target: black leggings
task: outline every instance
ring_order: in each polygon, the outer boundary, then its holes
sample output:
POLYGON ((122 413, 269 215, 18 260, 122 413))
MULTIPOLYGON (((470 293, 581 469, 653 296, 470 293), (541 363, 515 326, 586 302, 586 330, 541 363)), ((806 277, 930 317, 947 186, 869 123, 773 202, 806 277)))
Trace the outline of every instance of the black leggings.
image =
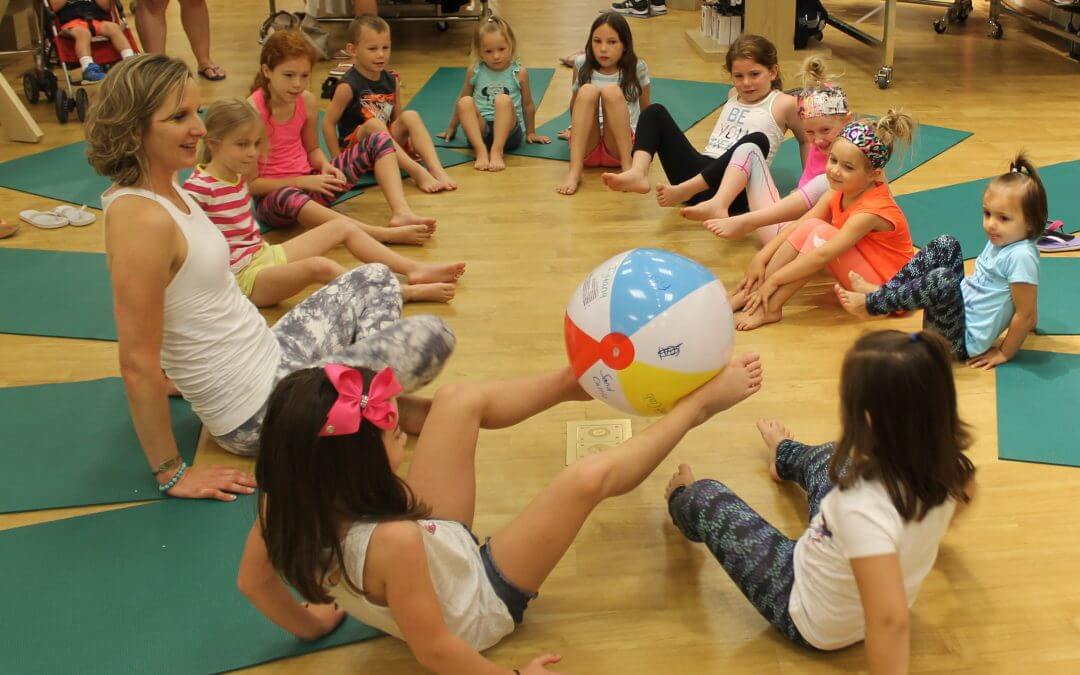
MULTIPOLYGON (((708 184, 708 188, 690 198, 687 203, 694 204, 710 199, 718 189, 735 148, 745 143, 754 143, 759 147, 763 155, 768 157, 770 149, 768 137, 762 132, 754 132, 746 135, 719 158, 713 158, 698 152, 686 137, 666 108, 660 104, 651 104, 640 112, 633 151, 643 150, 654 156, 658 154, 666 175, 672 184, 682 183, 700 174, 708 184)), ((730 213, 744 213, 750 210, 745 191, 738 195, 729 208, 730 213)))

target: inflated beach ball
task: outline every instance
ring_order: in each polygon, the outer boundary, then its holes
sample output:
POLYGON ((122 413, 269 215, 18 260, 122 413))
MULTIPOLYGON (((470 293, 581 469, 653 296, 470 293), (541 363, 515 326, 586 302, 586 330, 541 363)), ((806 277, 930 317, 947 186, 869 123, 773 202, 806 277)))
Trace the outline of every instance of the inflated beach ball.
POLYGON ((661 249, 639 248, 616 255, 593 270, 578 286, 568 304, 564 327, 566 346, 571 366, 582 387, 593 397, 626 412, 647 417, 668 412, 676 401, 718 374, 732 358, 734 335, 733 316, 724 286, 707 268, 685 257, 661 249))

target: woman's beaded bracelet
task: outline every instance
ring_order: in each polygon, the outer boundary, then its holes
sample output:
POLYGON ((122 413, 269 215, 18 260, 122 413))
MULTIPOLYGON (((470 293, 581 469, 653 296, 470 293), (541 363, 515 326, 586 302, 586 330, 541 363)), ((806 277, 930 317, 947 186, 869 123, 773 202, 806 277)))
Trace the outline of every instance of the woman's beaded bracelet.
POLYGON ((166 483, 158 486, 160 492, 165 493, 177 484, 184 474, 188 466, 185 461, 181 461, 180 467, 170 480, 166 483))

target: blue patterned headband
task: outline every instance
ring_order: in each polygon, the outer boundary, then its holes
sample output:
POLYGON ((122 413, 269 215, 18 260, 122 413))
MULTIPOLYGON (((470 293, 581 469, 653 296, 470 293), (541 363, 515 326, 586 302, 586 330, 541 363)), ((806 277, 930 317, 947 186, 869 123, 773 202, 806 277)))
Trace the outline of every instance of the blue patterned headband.
POLYGON ((872 167, 876 169, 883 168, 888 162, 891 156, 891 149, 879 137, 874 126, 864 121, 854 121, 845 126, 840 136, 855 145, 868 159, 872 167))

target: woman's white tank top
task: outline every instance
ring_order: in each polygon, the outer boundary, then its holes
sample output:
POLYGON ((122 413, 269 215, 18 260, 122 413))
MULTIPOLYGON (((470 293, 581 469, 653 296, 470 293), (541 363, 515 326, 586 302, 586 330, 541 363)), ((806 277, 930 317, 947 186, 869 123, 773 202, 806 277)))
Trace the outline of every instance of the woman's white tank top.
POLYGON ((769 151, 765 161, 771 165, 777 149, 787 132, 787 127, 779 125, 772 111, 773 102, 782 91, 774 90, 758 103, 748 105, 739 102, 737 95, 731 97, 723 107, 703 154, 713 158, 719 158, 745 136, 754 132, 763 132, 769 139, 769 151))
POLYGON ((163 368, 212 435, 222 436, 234 430, 257 413, 269 397, 281 355, 278 342, 254 304, 241 292, 230 269, 228 244, 220 231, 182 188, 174 183, 173 188, 189 211, 185 214, 170 200, 148 190, 126 187, 113 189, 102 196, 105 213, 114 201, 123 195, 132 195, 153 201, 166 209, 187 241, 188 250, 184 263, 165 289, 161 361, 163 368))

